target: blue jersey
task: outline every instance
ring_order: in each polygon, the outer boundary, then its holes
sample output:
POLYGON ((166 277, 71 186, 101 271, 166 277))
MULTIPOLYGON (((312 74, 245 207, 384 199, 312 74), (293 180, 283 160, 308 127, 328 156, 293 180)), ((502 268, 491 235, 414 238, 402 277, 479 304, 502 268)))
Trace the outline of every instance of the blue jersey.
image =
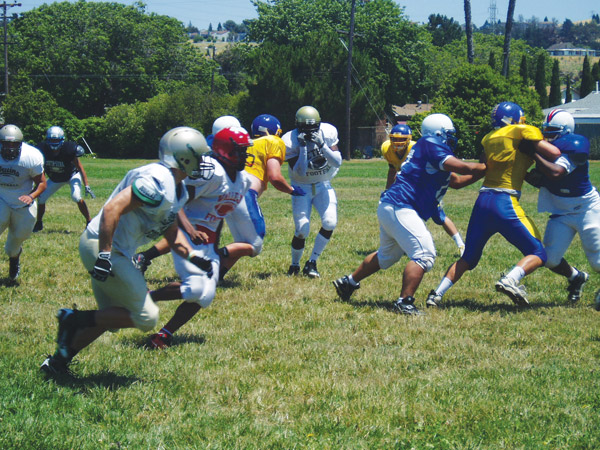
POLYGON ((551 180, 545 179, 543 186, 556 196, 565 197, 580 197, 592 191, 593 187, 589 178, 589 163, 586 158, 589 154, 590 142, 583 136, 575 134, 567 134, 552 142, 561 152, 561 158, 557 159, 557 164, 562 165, 560 159, 564 158, 568 159, 567 170, 568 174, 556 180, 551 180), (586 159, 584 163, 578 163, 578 157, 582 156, 586 159))
POLYGON ((424 222, 436 212, 438 204, 444 195, 448 187, 451 173, 443 170, 443 163, 450 157, 454 156, 452 150, 438 136, 425 136, 418 140, 412 148, 392 186, 381 195, 381 201, 402 207, 408 207, 415 210, 424 222))

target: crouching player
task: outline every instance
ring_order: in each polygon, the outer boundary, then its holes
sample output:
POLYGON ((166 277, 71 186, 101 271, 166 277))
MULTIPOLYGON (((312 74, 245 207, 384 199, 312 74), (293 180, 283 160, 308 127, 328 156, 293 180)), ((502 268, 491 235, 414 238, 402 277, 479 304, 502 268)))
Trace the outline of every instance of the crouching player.
MULTIPOLYGON (((551 213, 543 240, 547 255, 546 266, 554 272, 568 279, 568 300, 573 303, 580 299, 584 285, 588 279, 588 274, 573 267, 563 258, 576 233, 579 234, 584 251, 593 270, 600 273, 600 197, 597 191, 592 185, 589 178, 589 157, 590 143, 586 137, 574 133, 574 120, 571 114, 564 110, 555 109, 548 114, 543 125, 542 132, 546 140, 551 142, 561 151, 561 155, 553 164, 535 154, 536 169, 528 174, 527 180, 539 188, 538 211, 551 213), (544 175, 540 178, 535 175, 538 170, 544 175)), ((596 309, 600 308, 600 290, 596 296, 596 309)))
POLYGON ((92 287, 99 309, 86 311, 63 308, 58 311, 58 331, 56 352, 45 360, 40 369, 48 375, 68 374, 70 362, 74 356, 108 330, 135 328, 145 331, 153 329, 158 322, 159 310, 150 296, 142 273, 134 267, 132 257, 138 247, 161 235, 165 236, 174 253, 194 266, 206 267, 206 262, 191 247, 180 232, 175 219, 188 198, 183 179, 187 177, 194 178, 201 176, 201 162, 209 149, 202 134, 196 130, 184 126, 169 131, 162 138, 159 145, 159 162, 146 165, 129 171, 116 188, 100 212, 90 223, 80 238, 79 251, 83 264, 92 276, 92 287))

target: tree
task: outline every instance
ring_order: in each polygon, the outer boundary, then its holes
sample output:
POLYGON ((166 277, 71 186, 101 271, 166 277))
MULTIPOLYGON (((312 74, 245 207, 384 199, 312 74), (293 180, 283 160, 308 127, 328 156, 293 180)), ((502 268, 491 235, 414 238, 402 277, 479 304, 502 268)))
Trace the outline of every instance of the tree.
POLYGON ((544 54, 540 54, 537 61, 535 83, 535 89, 539 96, 539 101, 542 108, 548 107, 548 99, 546 87, 546 59, 544 54))
POLYGON ((473 32, 473 29, 471 13, 471 4, 470 0, 464 0, 465 20, 465 27, 467 42, 467 59, 470 64, 473 64, 474 60, 473 32))
POLYGON ((213 28, 212 23, 209 23, 208 31, 211 32, 213 31, 213 28))
POLYGON ((217 27, 217 31, 222 31, 223 29, 223 28, 220 22, 219 22, 217 27))
POLYGON ((580 94, 581 98, 586 96, 593 91, 594 87, 592 77, 589 60, 587 54, 584 58, 583 64, 581 81, 580 90, 580 94))
POLYGON ((573 40, 573 28, 574 24, 573 23, 570 19, 566 19, 563 23, 561 28, 560 35, 564 41, 569 42, 573 40))
POLYGON ((43 89, 52 94, 59 106, 67 109, 79 117, 101 116, 107 107, 121 103, 147 99, 158 93, 186 83, 210 83, 210 67, 198 50, 188 44, 183 24, 175 19, 154 14, 147 15, 140 3, 130 6, 114 3, 80 1, 73 3, 66 2, 46 4, 27 12, 10 23, 10 33, 19 51, 10 52, 10 66, 13 73, 21 72, 32 78, 32 90, 43 89))
POLYGON ((432 40, 433 44, 440 47, 448 43, 461 38, 463 34, 461 25, 453 19, 444 15, 436 14, 431 14, 428 19, 427 29, 431 34, 433 39, 432 40))
POLYGON ((593 64, 591 72, 592 82, 595 85, 596 82, 600 81, 600 63, 598 62, 597 62, 593 64))
POLYGON ((496 70, 496 60, 495 55, 493 50, 489 52, 488 65, 494 70, 496 70))
POLYGON ((503 56, 502 75, 508 79, 509 73, 510 49, 511 36, 513 21, 514 12, 516 0, 509 0, 509 4, 508 8, 506 24, 504 41, 503 56))
POLYGON ((568 74, 566 77, 566 84, 565 99, 565 103, 569 103, 572 102, 571 82, 570 76, 568 74))
POLYGON ((560 74, 559 71, 559 62, 556 58, 553 63, 551 79, 550 87, 549 100, 549 106, 556 106, 561 104, 562 97, 561 96, 560 74))
POLYGON ((527 56, 523 53, 521 60, 520 69, 519 73, 520 75, 524 85, 528 86, 529 84, 529 80, 528 65, 527 56))

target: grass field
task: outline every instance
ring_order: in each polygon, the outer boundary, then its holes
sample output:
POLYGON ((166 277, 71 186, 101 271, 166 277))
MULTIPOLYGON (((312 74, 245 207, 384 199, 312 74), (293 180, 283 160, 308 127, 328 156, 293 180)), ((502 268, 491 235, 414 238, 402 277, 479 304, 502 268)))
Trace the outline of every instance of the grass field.
MULTIPOLYGON (((445 297, 448 306, 419 318, 395 315, 390 303, 398 297, 404 261, 365 280, 349 303, 338 302, 330 281, 353 270, 378 244, 376 209, 388 166, 381 160, 345 162, 334 182, 339 202, 339 225, 318 264, 322 279, 287 278, 293 229, 289 197, 270 188, 261 199, 269 233, 260 257, 240 261, 218 291, 214 303, 183 328, 168 351, 152 351, 145 348, 146 334, 134 329, 106 335, 78 355, 74 380, 45 380, 38 368, 46 354, 54 352, 57 308, 76 304, 81 310, 95 307, 89 277, 78 258, 77 245, 84 222, 65 187, 49 201, 43 231, 32 236, 24 245, 21 276, 16 287, 7 284, 8 260, 4 255, 0 261, 0 352, 0 448, 5 449, 269 449, 509 448, 536 449, 599 448, 600 379, 598 365, 600 354, 599 314, 592 306, 594 292, 599 288, 598 275, 592 273, 583 298, 575 307, 566 303, 566 281, 542 268, 525 279, 532 306, 521 310, 492 288, 496 279, 519 259, 520 254, 498 237, 492 238, 476 271, 467 274, 445 297)), ((125 172, 143 161, 85 160, 84 165, 98 198, 88 203, 94 215, 125 172)), ((417 306, 424 307, 424 299, 456 257, 456 246, 440 227, 429 223, 439 254, 433 270, 426 275, 417 295, 417 306)), ((460 191, 448 191, 445 210, 464 234, 479 184, 460 191)), ((146 274, 150 288, 156 288, 176 278, 169 256, 154 261, 146 274)), ((521 203, 543 232, 546 216, 535 213, 536 191, 526 185, 521 203)), ((577 238, 566 256, 586 272, 590 270, 577 238)), ((179 302, 160 303, 162 326, 179 302)), ((600 182, 600 163, 592 163, 593 182, 600 182)), ((318 219, 311 229, 310 245, 318 228, 318 219)))

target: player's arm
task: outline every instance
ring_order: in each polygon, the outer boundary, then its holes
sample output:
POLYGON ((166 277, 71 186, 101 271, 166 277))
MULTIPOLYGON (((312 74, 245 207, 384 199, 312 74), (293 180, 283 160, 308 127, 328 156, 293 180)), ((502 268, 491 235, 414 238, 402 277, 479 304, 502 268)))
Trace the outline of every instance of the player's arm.
POLYGON ((209 278, 213 276, 212 268, 212 264, 210 260, 201 256, 199 252, 190 247, 181 229, 178 227, 176 221, 165 231, 164 236, 169 244, 170 248, 178 255, 186 259, 207 273, 209 278))
POLYGON ((89 186, 87 175, 81 162, 78 157, 75 157, 72 162, 73 164, 81 174, 84 184, 85 187, 89 186))
POLYGON ((37 175, 32 178, 35 185, 35 189, 29 194, 24 195, 19 197, 19 200, 29 206, 36 198, 40 196, 42 192, 46 189, 47 184, 46 179, 44 173, 42 173, 37 175))
POLYGON ((283 176, 281 172, 281 162, 276 158, 269 158, 266 163, 266 170, 269 182, 278 190, 287 194, 291 194, 294 190, 287 182, 283 176))
POLYGON ((100 221, 99 240, 99 252, 110 252, 112 248, 112 242, 113 236, 121 216, 138 208, 144 205, 140 199, 133 195, 131 185, 119 193, 104 206, 100 221))
POLYGON ((469 185, 479 180, 485 175, 486 165, 480 162, 476 163, 463 161, 453 156, 451 156, 444 161, 443 166, 444 170, 452 172, 449 186, 454 189, 459 189, 469 185))
POLYGON ((557 179, 562 177, 567 174, 567 170, 562 166, 549 161, 536 152, 533 157, 536 162, 536 169, 543 173, 547 177, 551 179, 557 179))
POLYGON ((394 183, 397 172, 395 168, 392 164, 389 164, 387 176, 386 186, 385 188, 386 190, 390 188, 390 186, 394 183))
POLYGON ((324 138, 323 134, 321 130, 317 130, 307 134, 306 139, 316 144, 323 154, 327 160, 330 165, 337 168, 341 166, 342 162, 342 157, 341 153, 336 145, 329 147, 326 142, 324 138))

